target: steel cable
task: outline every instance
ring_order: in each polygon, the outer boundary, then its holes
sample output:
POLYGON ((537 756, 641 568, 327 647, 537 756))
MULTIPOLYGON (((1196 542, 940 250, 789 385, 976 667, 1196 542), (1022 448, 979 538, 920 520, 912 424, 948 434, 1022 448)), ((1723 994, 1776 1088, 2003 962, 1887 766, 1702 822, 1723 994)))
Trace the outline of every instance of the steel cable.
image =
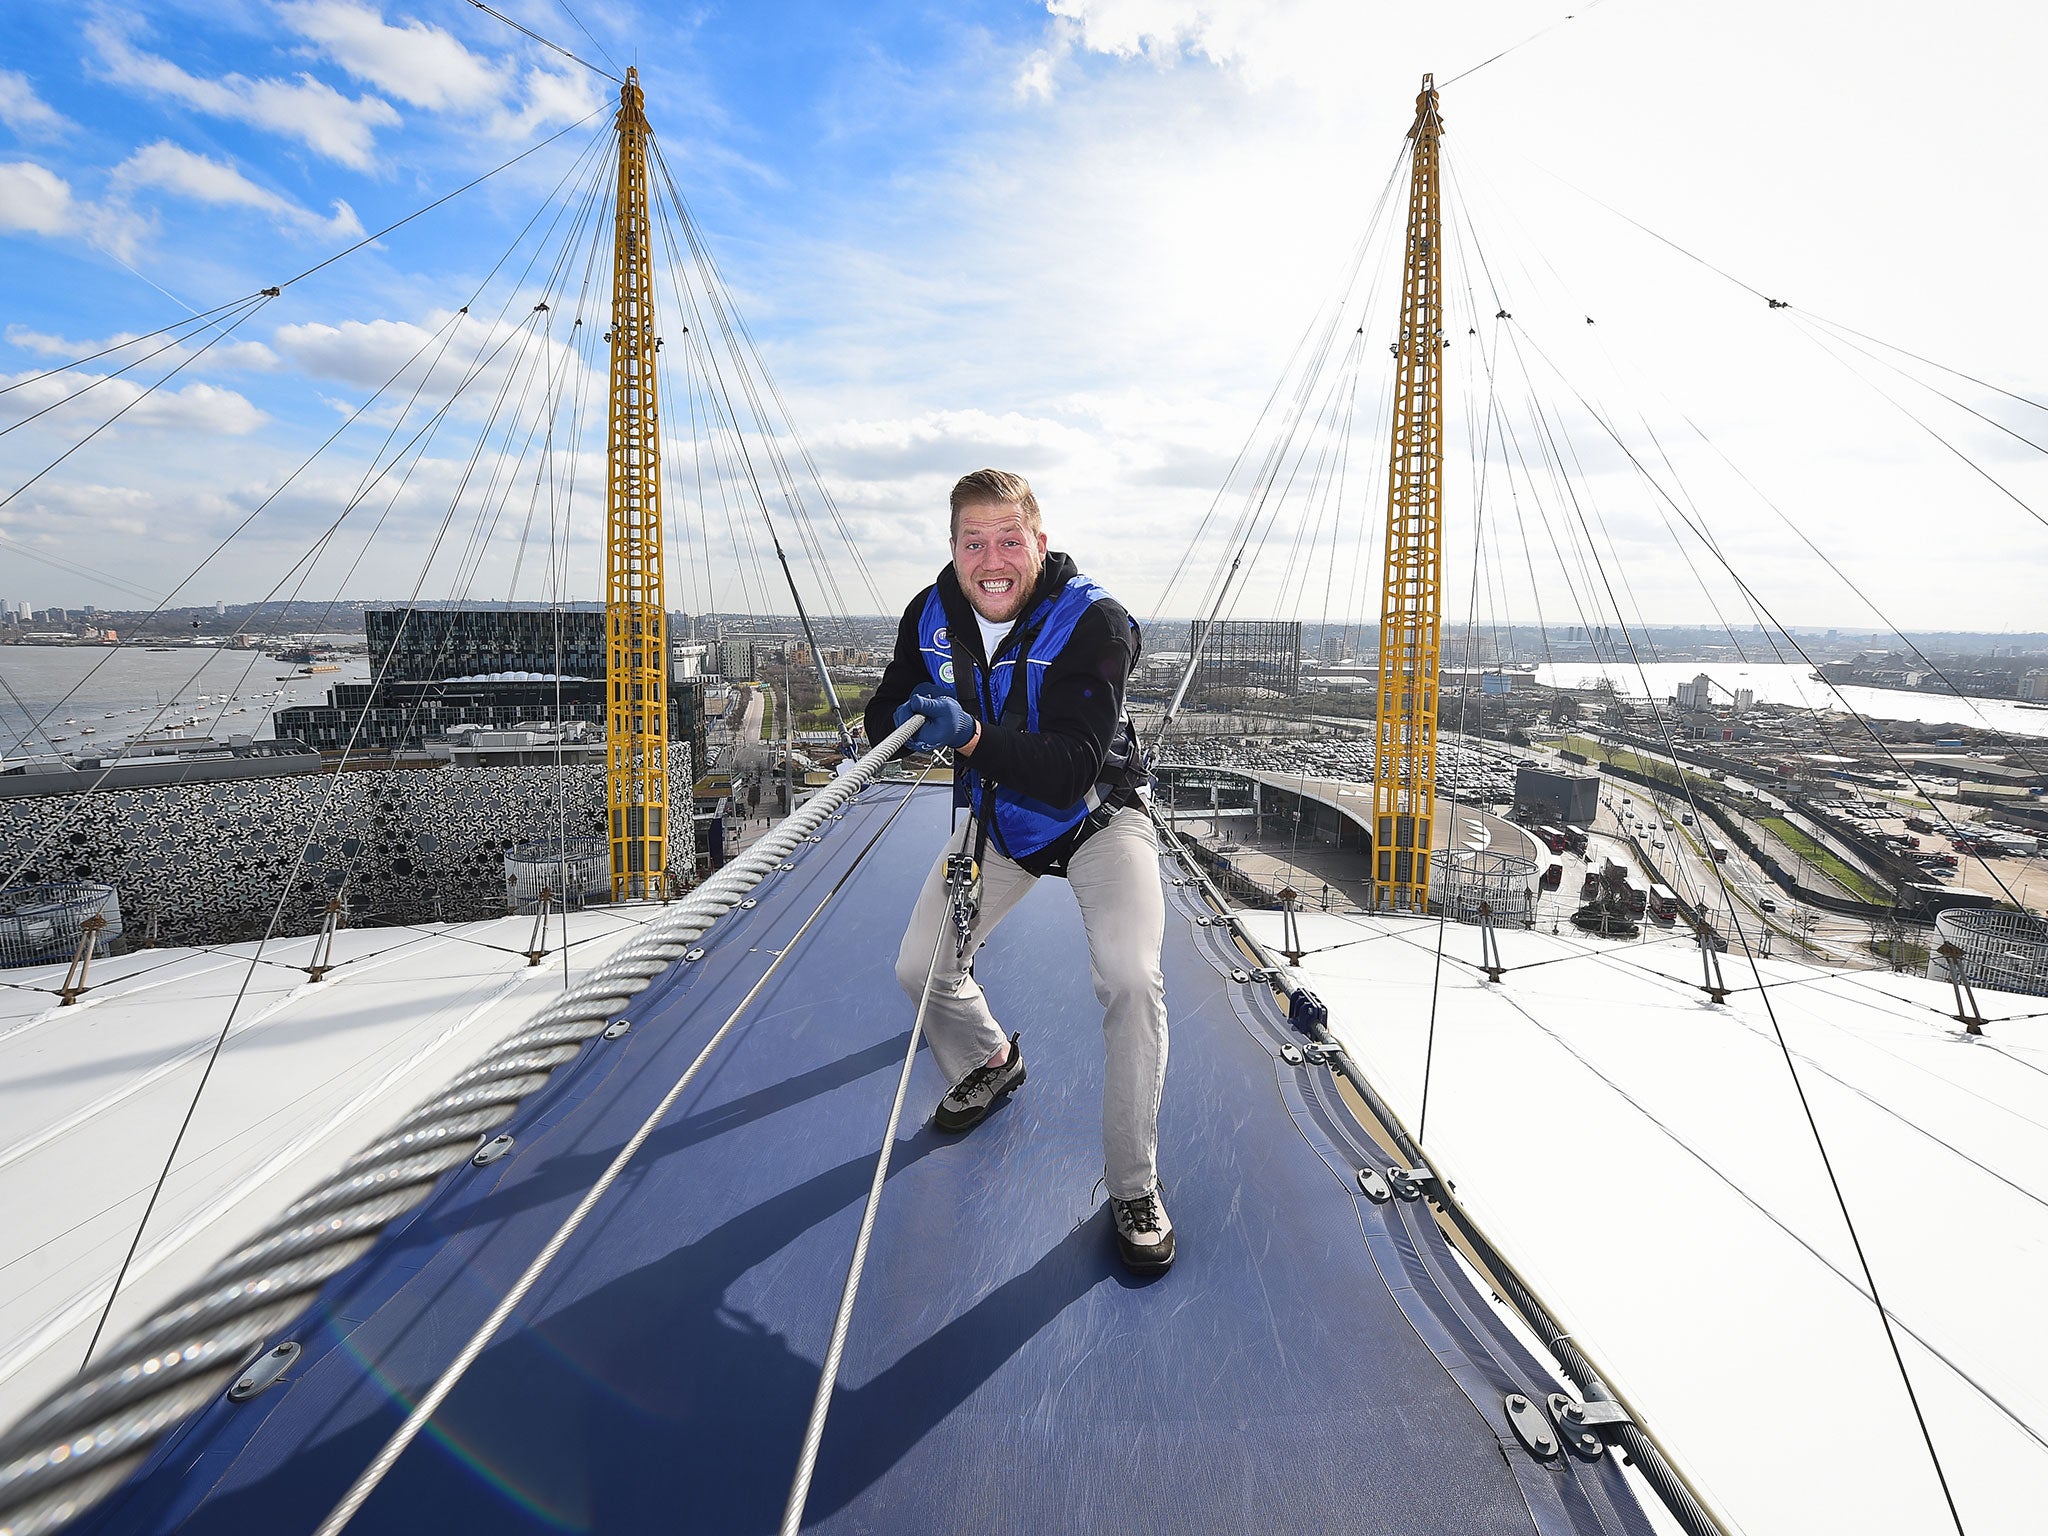
POLYGON ((800 1531, 825 1426, 837 1380, 857 1296, 932 991, 937 962, 950 929, 943 918, 937 924, 934 945, 883 1137, 877 1154, 875 1168, 806 1429, 780 1529, 781 1536, 795 1536, 800 1531))
POLYGON ((296 1318, 323 1284, 368 1249, 380 1229, 426 1200, 443 1174, 470 1160, 480 1139, 506 1120, 718 919, 873 778, 916 729, 915 719, 892 734, 756 844, 748 856, 721 870, 541 1012, 210 1271, 204 1279, 164 1303, 88 1370, 42 1401, 0 1440, 0 1533, 29 1536, 55 1532, 103 1498, 160 1438, 214 1399, 272 1330, 296 1318))
MULTIPOLYGON (((709 1039, 465 1345, 320 1525, 314 1536, 338 1536, 459 1382, 653 1132, 819 917, 849 881, 910 799, 906 794, 709 1039)), ((897 736, 907 738, 923 722, 921 715, 898 730, 897 736)))

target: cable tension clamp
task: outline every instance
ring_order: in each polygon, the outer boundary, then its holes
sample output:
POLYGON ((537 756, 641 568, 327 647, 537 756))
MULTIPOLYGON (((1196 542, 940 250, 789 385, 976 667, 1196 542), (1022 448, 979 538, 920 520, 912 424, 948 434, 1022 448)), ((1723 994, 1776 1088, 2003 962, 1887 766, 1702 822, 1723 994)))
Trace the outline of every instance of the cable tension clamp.
POLYGON ((948 901, 956 939, 956 959, 964 959, 972 942, 982 900, 982 878, 979 860, 971 853, 962 851, 948 854, 945 866, 948 901))

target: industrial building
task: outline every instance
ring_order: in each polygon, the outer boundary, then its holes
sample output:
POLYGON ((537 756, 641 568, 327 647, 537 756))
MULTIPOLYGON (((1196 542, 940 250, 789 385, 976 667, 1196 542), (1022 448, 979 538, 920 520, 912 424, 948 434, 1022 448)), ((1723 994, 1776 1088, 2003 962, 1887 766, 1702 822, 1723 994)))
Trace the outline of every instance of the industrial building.
MULTIPOLYGON (((275 733, 324 750, 416 748, 446 738, 451 727, 467 725, 502 731, 529 724, 588 722, 603 732, 607 705, 603 614, 597 611, 372 609, 364 612, 373 681, 337 684, 324 704, 283 709, 275 717, 275 733), (559 617, 561 674, 554 673, 559 617)), ((705 762, 704 680, 694 675, 670 678, 668 724, 670 743, 690 746, 692 764, 705 762)))
POLYGON ((1251 688, 1289 697, 1299 694, 1301 674, 1301 625, 1299 621, 1223 620, 1196 622, 1191 643, 1200 656, 1187 696, 1189 702, 1198 703, 1208 696, 1251 688))
POLYGON ((1557 821, 1575 825, 1590 825, 1595 818, 1599 802, 1599 779, 1591 776, 1575 776, 1531 766, 1521 766, 1516 771, 1512 815, 1519 820, 1557 821))

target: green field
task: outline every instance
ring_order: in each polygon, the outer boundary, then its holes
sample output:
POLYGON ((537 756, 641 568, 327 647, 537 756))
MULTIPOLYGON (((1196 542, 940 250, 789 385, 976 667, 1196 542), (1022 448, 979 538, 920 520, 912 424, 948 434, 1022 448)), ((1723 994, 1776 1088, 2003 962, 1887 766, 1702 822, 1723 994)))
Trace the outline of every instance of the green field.
MULTIPOLYGON (((1573 735, 1563 739, 1564 748, 1582 755, 1593 761, 1602 762, 1676 786, 1681 783, 1677 770, 1671 763, 1658 759, 1644 757, 1630 749, 1615 748, 1589 737, 1573 735)), ((1700 775, 1688 775, 1689 781, 1696 786, 1706 782, 1700 775)))
POLYGON ((1893 899, 1891 892, 1782 817, 1763 816, 1754 818, 1758 824, 1767 828, 1787 847, 1840 886, 1860 899, 1880 905, 1890 905, 1893 899))
POLYGON ((1930 959, 1930 951, 1926 946, 1909 941, 1880 938, 1869 941, 1866 947, 1872 954, 1890 963, 1896 968, 1923 975, 1930 959))

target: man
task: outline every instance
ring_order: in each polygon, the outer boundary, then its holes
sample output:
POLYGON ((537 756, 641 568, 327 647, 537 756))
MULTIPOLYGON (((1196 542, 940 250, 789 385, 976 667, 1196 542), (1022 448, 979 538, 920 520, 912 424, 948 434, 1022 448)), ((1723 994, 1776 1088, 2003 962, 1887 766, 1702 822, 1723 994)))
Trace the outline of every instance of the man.
POLYGON ((1156 1180, 1157 1117, 1168 1049, 1161 955, 1164 925, 1155 831, 1141 799, 1148 781, 1123 709, 1125 682, 1141 648, 1136 625, 1118 603, 1047 544, 1036 499, 1023 477, 986 468, 961 478, 951 495, 951 564, 905 609, 892 662, 865 712, 869 740, 879 740, 913 714, 926 716, 913 745, 956 754, 956 800, 972 811, 946 850, 978 856, 982 893, 964 948, 956 939, 944 855, 935 864, 917 901, 896 962, 899 982, 915 1002, 931 987, 925 1033, 950 1087, 932 1118, 935 1129, 960 1134, 977 1125, 1026 1080, 1020 1036, 1003 1034, 972 972, 974 952, 1042 875, 1066 877, 1082 911, 1096 996, 1105 1008, 1104 1173, 1120 1257, 1132 1270, 1157 1273, 1172 1264, 1176 1244, 1156 1180))

